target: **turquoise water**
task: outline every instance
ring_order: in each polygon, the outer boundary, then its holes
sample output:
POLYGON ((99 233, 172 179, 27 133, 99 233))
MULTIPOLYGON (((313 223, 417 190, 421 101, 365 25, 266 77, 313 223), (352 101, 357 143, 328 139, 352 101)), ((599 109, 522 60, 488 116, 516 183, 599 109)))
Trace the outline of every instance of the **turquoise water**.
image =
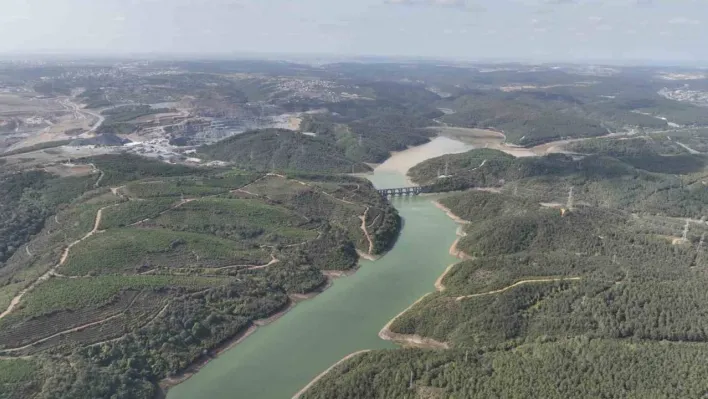
MULTIPOLYGON (((433 283, 455 259, 447 253, 455 238, 456 224, 431 203, 432 197, 405 197, 391 200, 404 220, 404 227, 394 249, 376 262, 362 261, 360 269, 353 275, 335 280, 331 287, 316 297, 298 304, 281 318, 267 326, 261 327, 251 336, 209 363, 191 378, 168 391, 168 399, 223 398, 273 399, 290 398, 320 373, 350 353, 365 349, 383 349, 396 347, 393 343, 381 340, 377 334, 387 322, 423 295, 434 290, 433 283)), ((392 172, 377 172, 370 178, 378 188, 399 187, 406 184, 403 174, 392 172)))

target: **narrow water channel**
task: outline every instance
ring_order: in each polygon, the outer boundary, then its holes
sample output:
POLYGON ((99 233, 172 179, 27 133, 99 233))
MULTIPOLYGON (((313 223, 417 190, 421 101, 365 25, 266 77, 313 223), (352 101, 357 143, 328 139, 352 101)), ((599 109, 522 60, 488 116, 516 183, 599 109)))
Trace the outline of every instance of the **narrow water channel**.
MULTIPOLYGON (((238 345, 213 360, 192 377, 169 391, 167 399, 193 399, 197 398, 224 399, 246 398, 253 399, 289 399, 317 375, 350 353, 365 349, 396 348, 395 344, 379 339, 378 332, 388 321, 423 295, 433 290, 434 282, 455 259, 447 253, 455 238, 456 224, 433 205, 431 196, 392 199, 404 222, 404 227, 394 249, 376 262, 363 261, 360 268, 354 275, 336 280, 332 286, 317 297, 300 303, 281 318, 269 325, 259 328, 257 332, 238 345)), ((370 179, 378 188, 406 186, 405 169, 426 159, 448 153, 465 151, 471 147, 454 140, 439 138, 423 146, 396 154, 391 160, 377 169, 370 179)))

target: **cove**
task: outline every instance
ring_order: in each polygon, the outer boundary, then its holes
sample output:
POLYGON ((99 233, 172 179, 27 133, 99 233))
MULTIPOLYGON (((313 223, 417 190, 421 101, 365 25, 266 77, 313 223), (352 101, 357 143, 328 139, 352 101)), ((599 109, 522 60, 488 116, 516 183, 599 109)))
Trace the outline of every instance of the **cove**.
MULTIPOLYGON (((261 327, 251 336, 211 361, 192 377, 169 390, 167 399, 193 399, 197 398, 226 399, 246 398, 253 399, 289 399, 319 374, 344 357, 359 350, 396 348, 395 344, 378 338, 378 333, 387 322, 422 296, 434 290, 433 284, 449 264, 458 261, 447 252, 456 238, 456 224, 432 203, 434 196, 394 198, 392 202, 398 210, 404 223, 400 237, 392 250, 376 262, 363 261, 358 271, 353 275, 335 280, 331 287, 312 299, 301 302, 279 319, 268 325, 261 327)), ((458 141, 440 137, 425 145, 396 154, 388 162, 381 165, 369 179, 379 188, 388 188, 406 185, 405 169, 429 158, 449 153, 465 151, 472 148, 458 141)))

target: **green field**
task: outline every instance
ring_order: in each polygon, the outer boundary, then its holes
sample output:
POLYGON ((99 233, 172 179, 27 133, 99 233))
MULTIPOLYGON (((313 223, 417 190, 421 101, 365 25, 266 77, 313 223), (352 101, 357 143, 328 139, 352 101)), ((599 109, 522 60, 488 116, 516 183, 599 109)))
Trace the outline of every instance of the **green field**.
POLYGON ((269 258, 268 252, 231 241, 210 235, 159 229, 123 228, 110 230, 93 236, 73 248, 65 264, 60 271, 69 275, 82 276, 92 274, 112 274, 133 273, 158 268, 193 268, 223 266, 243 264, 265 264, 269 258))
POLYGON ((99 229, 103 230, 111 228, 122 227, 128 226, 146 219, 156 218, 162 212, 166 211, 178 203, 175 199, 163 198, 164 199, 146 200, 130 201, 122 203, 114 207, 104 209, 99 229))
POLYGON ((280 206, 270 205, 257 200, 239 199, 214 199, 210 198, 189 202, 165 213, 154 219, 149 224, 173 230, 187 231, 210 234, 231 239, 288 245, 308 241, 317 236, 317 232, 313 230, 316 226, 310 224, 308 219, 280 206))
POLYGON ((88 279, 64 279, 54 278, 39 286, 25 297, 16 317, 14 313, 13 318, 21 316, 26 318, 39 316, 62 310, 76 310, 88 307, 99 307, 110 301, 120 292, 124 290, 157 289, 164 287, 182 287, 188 291, 194 291, 224 284, 229 281, 221 278, 162 276, 102 276, 88 279))

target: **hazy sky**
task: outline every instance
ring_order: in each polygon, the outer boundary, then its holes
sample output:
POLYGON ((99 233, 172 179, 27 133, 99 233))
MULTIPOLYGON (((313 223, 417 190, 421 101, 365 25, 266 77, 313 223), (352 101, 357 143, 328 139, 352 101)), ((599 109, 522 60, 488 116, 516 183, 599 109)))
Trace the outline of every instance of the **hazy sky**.
POLYGON ((417 56, 468 59, 484 58, 577 60, 586 59, 641 59, 681 61, 708 61, 708 0, 0 0, 0 53, 64 52, 73 53, 144 53, 228 53, 232 52, 319 53, 417 56))

